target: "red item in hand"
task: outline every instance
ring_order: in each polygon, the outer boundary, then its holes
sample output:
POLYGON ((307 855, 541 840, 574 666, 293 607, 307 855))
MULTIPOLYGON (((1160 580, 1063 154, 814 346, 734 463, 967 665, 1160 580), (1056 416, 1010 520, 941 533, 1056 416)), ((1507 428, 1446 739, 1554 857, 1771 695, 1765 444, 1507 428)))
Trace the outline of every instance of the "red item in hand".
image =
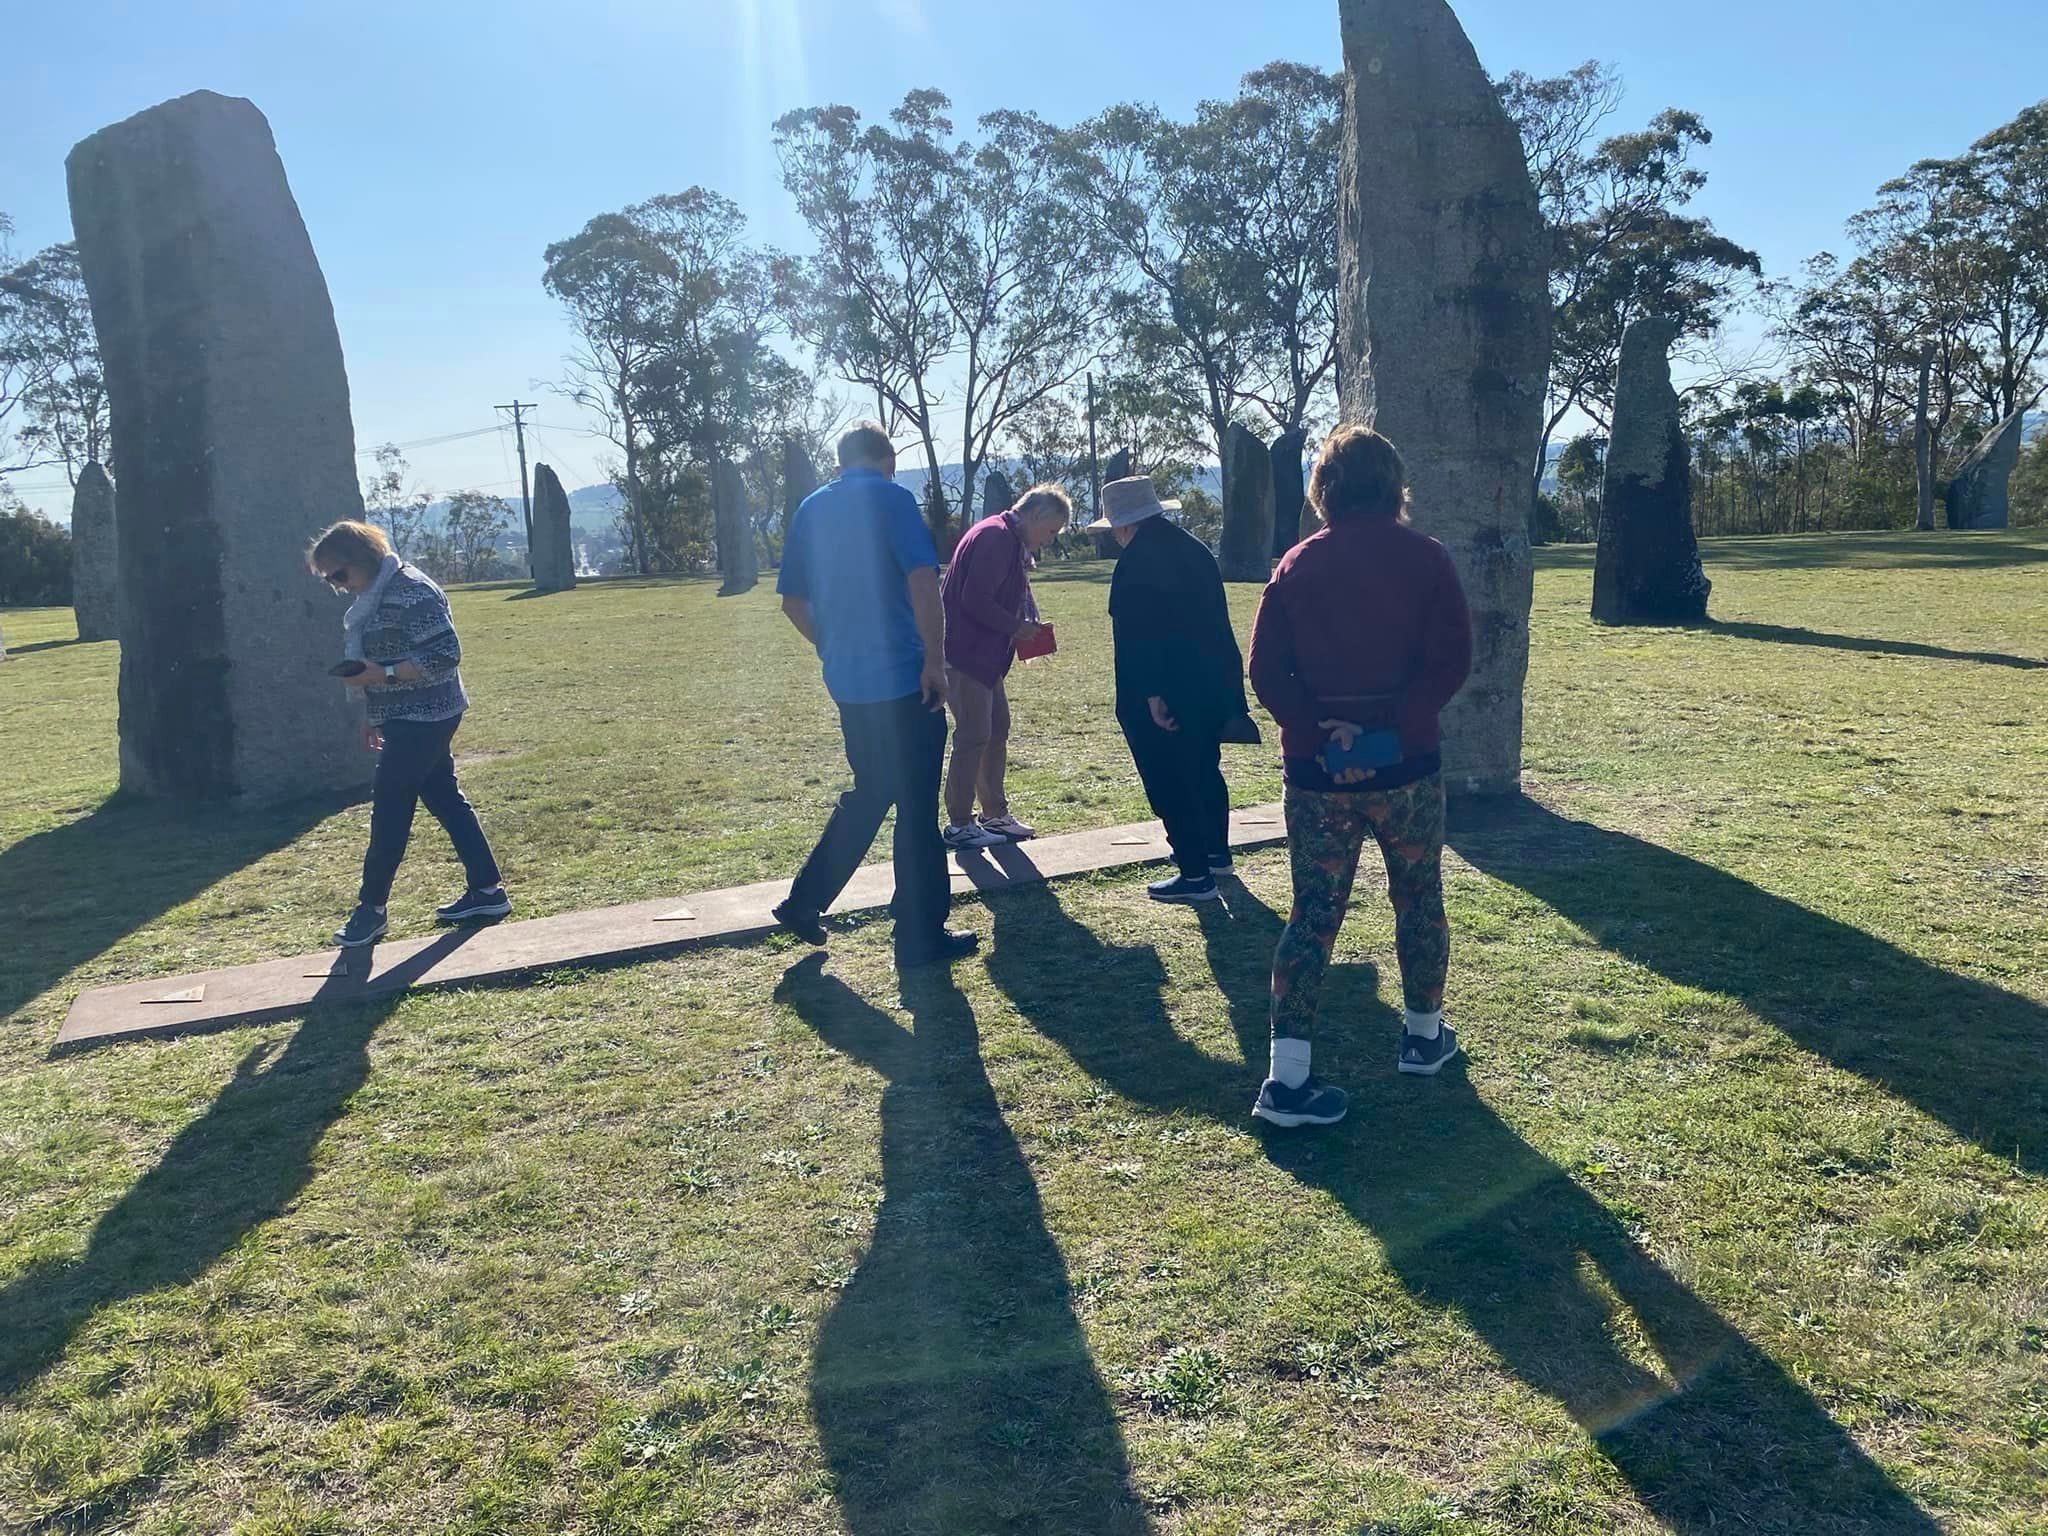
POLYGON ((1056 651, 1056 643, 1052 625, 1044 624, 1030 639, 1019 641, 1016 646, 1016 655, 1021 660, 1028 660, 1052 654, 1056 651))

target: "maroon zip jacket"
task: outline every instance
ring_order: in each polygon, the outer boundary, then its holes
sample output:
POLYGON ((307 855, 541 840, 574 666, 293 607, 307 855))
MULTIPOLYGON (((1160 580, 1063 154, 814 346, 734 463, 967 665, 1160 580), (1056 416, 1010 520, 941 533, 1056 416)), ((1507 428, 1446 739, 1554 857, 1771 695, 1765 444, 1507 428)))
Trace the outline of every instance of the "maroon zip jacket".
POLYGON ((980 520, 967 531, 955 549, 942 586, 946 661, 991 689, 1003 681, 1014 659, 1014 637, 1025 621, 1038 618, 1028 579, 1029 556, 1013 513, 1006 511, 980 520))
POLYGON ((1468 607, 1452 560, 1440 543, 1401 521, 1371 516, 1330 525, 1299 544, 1281 560, 1261 600, 1253 631, 1249 670, 1254 691, 1281 726, 1283 755, 1290 760, 1313 760, 1328 740, 1318 720, 1348 719, 1369 729, 1398 727, 1406 759, 1424 758, 1440 749, 1439 714, 1471 672, 1472 640, 1468 607))

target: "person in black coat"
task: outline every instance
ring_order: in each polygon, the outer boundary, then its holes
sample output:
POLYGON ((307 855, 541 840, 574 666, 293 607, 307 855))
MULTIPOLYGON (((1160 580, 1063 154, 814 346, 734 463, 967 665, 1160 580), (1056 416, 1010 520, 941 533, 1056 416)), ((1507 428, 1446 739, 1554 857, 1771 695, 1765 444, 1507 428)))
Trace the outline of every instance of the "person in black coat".
POLYGON ((1229 796, 1219 763, 1222 740, 1258 740, 1249 720, 1241 660, 1217 563, 1205 544, 1162 515, 1172 504, 1161 502, 1147 476, 1115 480, 1103 488, 1101 514, 1090 530, 1110 533, 1122 549, 1111 583, 1109 605, 1114 637, 1116 711, 1152 808, 1164 825, 1179 873, 1147 887, 1153 900, 1181 903, 1219 899, 1214 876, 1231 868, 1228 828, 1229 796))

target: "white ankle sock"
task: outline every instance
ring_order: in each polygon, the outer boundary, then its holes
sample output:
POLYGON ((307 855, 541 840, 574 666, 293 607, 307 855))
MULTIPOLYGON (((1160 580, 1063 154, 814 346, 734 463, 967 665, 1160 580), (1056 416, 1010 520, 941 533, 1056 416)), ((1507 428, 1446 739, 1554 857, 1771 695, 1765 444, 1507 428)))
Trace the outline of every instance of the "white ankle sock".
POLYGON ((1291 1089, 1301 1087, 1310 1077, 1311 1042, 1301 1039, 1274 1037, 1271 1046, 1269 1076, 1291 1089))
POLYGON ((1425 1039, 1436 1039, 1439 1035, 1443 1021, 1443 1010, 1440 1008, 1430 1013, 1419 1013, 1413 1010, 1405 1010, 1405 1028, 1407 1033, 1425 1039))

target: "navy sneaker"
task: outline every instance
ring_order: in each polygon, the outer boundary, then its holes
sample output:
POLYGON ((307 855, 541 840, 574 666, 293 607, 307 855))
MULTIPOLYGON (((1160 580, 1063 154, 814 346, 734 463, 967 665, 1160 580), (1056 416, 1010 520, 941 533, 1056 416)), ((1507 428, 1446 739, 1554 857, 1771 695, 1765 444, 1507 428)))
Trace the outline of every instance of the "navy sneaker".
POLYGON ((388 932, 388 922, 385 908, 366 904, 359 904, 343 927, 333 935, 333 943, 342 948, 362 947, 373 943, 388 932))
POLYGON ((980 934, 971 931, 942 929, 935 940, 909 949, 898 948, 895 961, 899 969, 911 969, 963 959, 977 951, 980 943, 980 934))
POLYGON ((1277 1126, 1291 1128, 1306 1125, 1329 1125, 1341 1121, 1347 1113, 1348 1099, 1344 1091, 1311 1077, 1300 1087, 1290 1089, 1271 1077, 1266 1080, 1253 1107, 1253 1115, 1277 1126))
POLYGON ((1456 1032, 1449 1024, 1443 1024, 1435 1038, 1427 1038, 1404 1031, 1398 1062, 1398 1071, 1403 1074, 1434 1075, 1459 1054, 1456 1032))
POLYGON ((1213 875, 1206 875, 1198 879, 1178 874, 1168 879, 1148 884, 1147 891, 1152 900, 1166 903, 1189 904, 1197 902, 1221 900, 1213 875))
POLYGON ((796 907, 792 902, 786 900, 773 908, 771 914, 783 929, 812 945, 823 946, 827 941, 827 934, 822 924, 820 914, 796 907))
POLYGON ((436 909, 435 918, 439 924, 452 925, 504 917, 512 911, 512 904, 502 885, 483 889, 474 889, 465 892, 463 896, 436 909))

